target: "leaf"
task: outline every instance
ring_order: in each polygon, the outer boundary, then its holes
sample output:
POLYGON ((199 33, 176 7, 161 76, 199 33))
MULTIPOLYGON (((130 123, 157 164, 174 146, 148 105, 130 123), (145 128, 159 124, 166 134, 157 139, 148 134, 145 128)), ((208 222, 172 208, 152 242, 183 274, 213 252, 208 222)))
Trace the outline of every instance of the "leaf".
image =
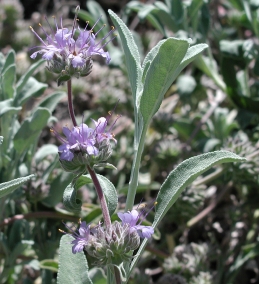
POLYGON ((46 61, 47 60, 42 59, 38 61, 32 65, 30 67, 26 73, 21 77, 17 83, 16 87, 17 91, 17 95, 18 94, 22 91, 22 89, 27 82, 28 80, 33 74, 36 69, 46 61))
MULTIPOLYGON (((110 216, 116 211, 118 200, 117 192, 113 184, 105 177, 101 175, 97 174, 97 177, 98 179, 106 199, 107 204, 110 216)), ((88 174, 89 175, 84 175, 78 178, 77 182, 75 187, 78 188, 85 184, 89 183, 93 183, 92 182, 90 175, 88 174)))
POLYGON ((177 199, 183 190, 196 179, 196 178, 207 170, 216 165, 229 162, 239 162, 247 160, 231 152, 225 151, 216 151, 214 152, 208 153, 196 156, 186 160, 180 164, 177 168, 172 171, 162 185, 159 191, 157 198, 156 212, 154 221, 153 226, 156 227, 159 222, 174 203, 177 199))
POLYGON ((61 172, 61 174, 57 176, 53 181, 52 179, 50 186, 48 196, 44 199, 42 201, 43 204, 49 207, 54 207, 59 203, 62 201, 62 197, 66 188, 68 187, 73 178, 73 175, 69 173, 65 172, 61 172))
POLYGON ((0 146, 3 142, 4 137, 2 136, 0 136, 0 146))
POLYGON ((140 111, 142 115, 144 122, 147 124, 151 119, 158 109, 163 99, 164 95, 172 83, 175 78, 174 73, 177 69, 184 57, 187 51, 189 45, 187 40, 181 40, 174 38, 169 38, 160 45, 159 51, 156 54, 147 71, 144 84, 143 93, 140 100, 140 111))
POLYGON ((72 253, 72 248, 71 241, 75 239, 68 235, 63 235, 60 242, 59 255, 59 266, 57 280, 57 284, 94 284, 89 277, 88 272, 88 264, 85 256, 83 251, 75 254, 72 253))
POLYGON ((144 84, 146 73, 151 63, 154 59, 157 54, 158 53, 161 46, 166 40, 161 40, 152 48, 146 56, 143 62, 143 67, 142 65, 143 71, 142 81, 144 84))
POLYGON ((81 210, 82 203, 80 199, 77 198, 77 190, 74 186, 74 184, 72 181, 66 188, 63 195, 63 203, 66 208, 71 211, 77 213, 79 213, 81 210))
POLYGON ((6 99, 13 98, 14 96, 14 86, 16 78, 16 66, 15 64, 11 64, 13 65, 8 66, 1 76, 2 82, 2 86, 3 98, 6 99))
POLYGON ((46 125, 50 116, 50 112, 47 109, 43 108, 39 108, 33 113, 32 117, 25 119, 20 128, 17 132, 14 137, 14 147, 19 154, 21 154, 25 152, 30 146, 35 144, 35 141, 37 141, 39 135, 42 130, 46 125))
POLYGON ((105 163, 101 163, 94 165, 94 168, 106 168, 116 170, 118 169, 113 165, 109 163, 103 162, 105 163))
POLYGON ((20 92, 15 96, 14 103, 15 106, 24 104, 26 101, 32 97, 37 97, 43 94, 44 90, 47 88, 47 84, 42 83, 37 81, 35 78, 31 77, 30 77, 24 85, 20 92))
POLYGON ((199 56, 195 61, 195 65, 203 72, 209 77, 212 78, 218 87, 225 92, 226 92, 226 86, 224 82, 219 75, 219 74, 217 70, 217 65, 216 61, 212 58, 211 58, 204 56, 199 56))
POLYGON ((46 108, 52 113, 55 109, 60 100, 64 98, 66 95, 66 93, 64 92, 56 92, 47 96, 39 103, 38 107, 41 107, 46 108))
POLYGON ((56 155, 58 152, 58 148, 57 146, 52 144, 47 144, 49 145, 44 145, 39 149, 38 150, 35 155, 34 157, 36 164, 39 164, 46 156, 51 155, 56 155))
POLYGON ((14 114, 18 113, 22 108, 23 107, 13 107, 13 99, 9 99, 1 101, 0 102, 0 117, 2 117, 5 113, 10 112, 14 114))
POLYGON ((140 57, 138 49, 136 44, 130 31, 120 18, 112 11, 110 10, 108 11, 117 30, 120 36, 121 42, 124 50, 125 56, 126 65, 130 82, 131 87, 134 101, 134 105, 136 108, 137 100, 137 91, 140 86, 141 83, 142 71, 140 63, 140 57))
POLYGON ((41 261, 40 260, 39 265, 41 269, 46 269, 50 270, 54 272, 58 272, 58 262, 56 260, 50 259, 45 259, 41 261))
POLYGON ((8 194, 9 194, 32 178, 35 176, 33 175, 28 175, 30 176, 23 177, 16 179, 13 180, 8 182, 2 183, 0 185, 0 198, 8 194))
POLYGON ((89 270, 89 276, 93 282, 95 284, 107 284, 107 280, 105 276, 104 272, 101 268, 93 267, 93 268, 89 270))
MULTIPOLYGON (((239 162, 247 160, 240 157, 233 153, 226 151, 216 151, 214 152, 208 153, 196 156, 191 158, 184 161, 179 165, 170 173, 165 181, 162 185, 160 189, 158 194, 157 199, 156 211, 154 221, 152 226, 155 228, 170 208, 175 202, 178 198, 184 189, 189 185, 200 175, 214 166, 220 164, 230 162, 239 162)), ((142 243, 137 253, 138 257, 134 258, 131 264, 130 271, 134 268, 147 243, 147 238, 142 243)))

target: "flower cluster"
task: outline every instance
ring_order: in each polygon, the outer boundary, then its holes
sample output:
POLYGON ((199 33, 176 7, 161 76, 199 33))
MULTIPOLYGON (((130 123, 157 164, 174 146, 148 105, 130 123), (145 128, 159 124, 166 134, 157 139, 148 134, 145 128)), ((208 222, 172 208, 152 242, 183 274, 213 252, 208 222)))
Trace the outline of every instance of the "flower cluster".
POLYGON ((110 56, 108 52, 105 52, 103 48, 114 38, 107 40, 114 32, 114 26, 106 36, 99 40, 97 40, 96 36, 104 26, 94 34, 93 29, 101 18, 94 24, 91 30, 87 30, 88 22, 85 29, 81 30, 79 26, 76 27, 77 19, 77 15, 80 9, 78 5, 76 9, 76 14, 72 28, 73 29, 64 28, 62 22, 62 17, 60 21, 60 26, 59 28, 55 18, 54 18, 56 30, 55 32, 47 20, 52 33, 47 33, 40 23, 39 25, 47 37, 45 42, 31 26, 30 28, 43 45, 34 47, 40 49, 31 55, 32 60, 36 58, 38 54, 42 54, 42 58, 48 60, 48 70, 60 75, 59 80, 61 82, 69 80, 73 76, 79 77, 82 76, 86 76, 91 72, 92 66, 92 61, 91 57, 94 55, 99 55, 105 58, 107 65, 110 61, 110 56))
POLYGON ((141 238, 150 238, 154 231, 153 227, 140 225, 145 217, 146 217, 143 211, 139 213, 137 210, 133 210, 128 212, 122 213, 118 212, 118 216, 121 220, 123 225, 128 224, 131 232, 136 231, 141 238))
POLYGON ((150 238, 154 232, 154 228, 151 226, 143 226, 139 224, 143 221, 143 212, 138 213, 137 209, 123 213, 117 213, 122 222, 116 222, 105 228, 103 228, 100 223, 97 227, 92 228, 84 222, 80 223, 80 227, 77 232, 74 232, 70 235, 75 239, 71 242, 72 246, 72 251, 74 254, 85 250, 97 260, 96 264, 100 265, 113 264, 118 265, 122 262, 131 258, 131 257, 128 253, 138 248, 140 244, 140 238, 150 238))
POLYGON ((111 140, 118 143, 111 132, 117 120, 107 129, 108 119, 103 116, 96 121, 92 119, 95 126, 93 129, 89 127, 83 123, 78 126, 73 127, 71 131, 68 127, 63 127, 63 132, 65 137, 60 136, 54 129, 50 129, 56 136, 60 141, 62 145, 58 147, 59 154, 62 165, 72 165, 72 163, 66 163, 71 161, 77 164, 83 165, 87 164, 91 166, 106 161, 112 153, 111 143, 110 142, 111 140))

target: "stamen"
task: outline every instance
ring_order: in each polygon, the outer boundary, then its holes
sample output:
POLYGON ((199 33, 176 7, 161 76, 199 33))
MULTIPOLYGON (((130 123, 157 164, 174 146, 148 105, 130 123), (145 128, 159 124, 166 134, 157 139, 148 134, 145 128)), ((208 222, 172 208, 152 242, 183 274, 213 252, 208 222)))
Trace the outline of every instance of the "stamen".
MULTIPOLYGON (((112 29, 108 32, 106 36, 104 37, 95 45, 96 47, 108 37, 111 35, 109 34, 112 34, 115 30, 115 29, 112 25, 112 29)), ((101 47, 100 48, 104 47, 106 45, 112 40, 116 37, 114 36, 113 38, 106 43, 101 47)))
POLYGON ((86 21, 86 26, 85 26, 84 30, 85 32, 89 24, 89 21, 86 21))
POLYGON ((100 20, 102 18, 102 14, 95 23, 91 29, 92 31, 94 28, 100 20))
POLYGON ((46 16, 44 17, 49 26, 50 29, 54 37, 55 33, 48 20, 46 16))
MULTIPOLYGON (((39 25, 47 37, 47 39, 53 43, 54 43, 52 39, 47 33, 41 24, 39 22, 39 25)), ((48 43, 49 43, 49 42, 48 41, 48 43)))
MULTIPOLYGON (((109 40, 100 47, 97 49, 97 51, 104 48, 106 45, 112 41, 113 41, 113 39, 117 37, 117 33, 115 36, 114 34, 114 37, 109 40)), ((97 45, 94 46, 96 46, 101 43, 102 39, 97 45)))
POLYGON ((31 31, 35 34, 38 39, 46 46, 47 46, 47 45, 41 38, 34 30, 30 25, 30 27, 31 31))
POLYGON ((58 32, 58 27, 57 23, 56 18, 57 17, 53 16, 52 17, 54 21, 54 23, 56 27, 56 28, 58 32))
POLYGON ((104 25, 95 33, 95 36, 97 36, 100 31, 106 26, 106 24, 102 24, 104 25))

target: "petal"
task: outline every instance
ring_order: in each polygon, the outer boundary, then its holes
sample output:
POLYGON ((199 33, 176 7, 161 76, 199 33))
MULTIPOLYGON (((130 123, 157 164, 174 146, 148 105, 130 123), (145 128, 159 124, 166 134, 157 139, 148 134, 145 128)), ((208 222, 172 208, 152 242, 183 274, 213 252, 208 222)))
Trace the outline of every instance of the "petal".
POLYGON ((86 61, 81 56, 77 55, 78 56, 73 56, 73 58, 71 62, 73 67, 75 68, 84 66, 86 61))
POLYGON ((99 121, 94 121, 96 129, 97 134, 98 133, 102 133, 104 132, 107 125, 107 119, 104 117, 102 117, 97 120, 99 121))
POLYGON ((150 238, 153 233, 154 235, 154 228, 151 226, 146 226, 138 225, 133 227, 137 230, 137 232, 141 238, 150 238))
POLYGON ((62 28, 64 29, 58 29, 55 35, 55 39, 57 43, 57 46, 62 48, 66 47, 66 46, 68 42, 68 40, 67 40, 71 34, 67 28, 62 28))
POLYGON ((72 253, 75 254, 79 252, 83 251, 84 247, 84 243, 80 240, 76 239, 72 241, 71 244, 73 244, 72 249, 72 253))
POLYGON ((99 152, 99 150, 94 146, 90 145, 86 147, 86 150, 89 155, 92 155, 97 156, 99 152))
POLYGON ((90 234, 90 227, 86 225, 86 223, 84 220, 80 225, 79 232, 80 236, 81 236, 87 241, 88 241, 90 234))
POLYGON ((67 150, 68 151, 63 151, 60 155, 60 159, 62 160, 71 161, 74 157, 74 155, 71 151, 67 150))
POLYGON ((49 52, 45 52, 45 54, 41 57, 44 59, 48 60, 52 60, 54 55, 54 51, 47 51, 49 52))
POLYGON ((71 132, 69 128, 65 127, 64 126, 62 130, 67 139, 69 139, 69 137, 71 134, 71 132))
POLYGON ((42 51, 36 51, 38 52, 34 52, 30 57, 33 59, 35 59, 37 56, 39 52, 41 55, 42 51))
POLYGON ((120 213, 119 211, 118 216, 121 219, 123 224, 128 224, 132 227, 135 226, 138 220, 139 216, 138 212, 135 210, 130 211, 132 212, 128 211, 130 212, 120 213))

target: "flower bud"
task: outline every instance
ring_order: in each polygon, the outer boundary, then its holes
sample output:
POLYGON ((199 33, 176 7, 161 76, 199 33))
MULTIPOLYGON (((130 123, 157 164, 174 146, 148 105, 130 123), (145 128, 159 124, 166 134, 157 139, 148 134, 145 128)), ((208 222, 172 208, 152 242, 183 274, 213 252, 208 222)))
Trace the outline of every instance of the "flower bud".
POLYGON ((116 221, 105 229, 99 225, 94 233, 94 237, 85 247, 86 251, 97 260, 96 264, 100 266, 107 265, 120 265, 122 262, 131 260, 131 255, 128 253, 138 248, 140 244, 140 238, 136 232, 131 232, 129 225, 123 225, 116 221))

